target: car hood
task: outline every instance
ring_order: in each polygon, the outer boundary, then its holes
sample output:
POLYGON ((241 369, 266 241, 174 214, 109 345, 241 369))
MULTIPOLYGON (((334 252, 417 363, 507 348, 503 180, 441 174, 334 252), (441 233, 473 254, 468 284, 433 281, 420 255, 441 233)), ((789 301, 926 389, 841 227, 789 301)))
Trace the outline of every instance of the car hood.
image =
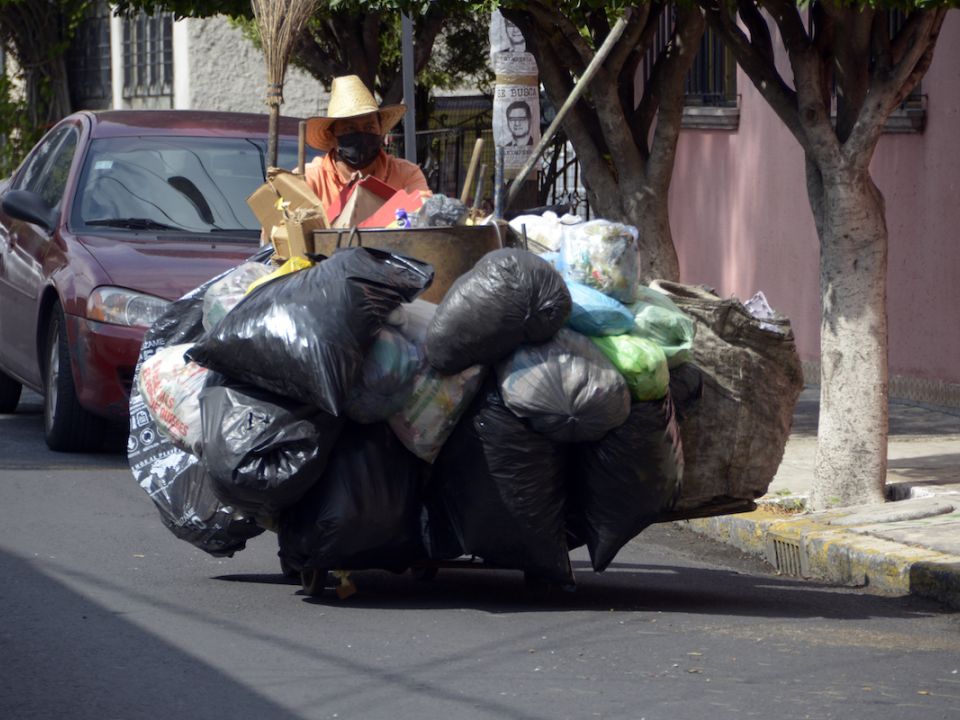
POLYGON ((260 248, 258 241, 227 235, 197 235, 153 236, 146 234, 139 234, 133 238, 126 234, 121 241, 115 236, 85 236, 77 238, 103 268, 110 284, 131 289, 170 300, 176 300, 213 277, 243 262, 260 248))

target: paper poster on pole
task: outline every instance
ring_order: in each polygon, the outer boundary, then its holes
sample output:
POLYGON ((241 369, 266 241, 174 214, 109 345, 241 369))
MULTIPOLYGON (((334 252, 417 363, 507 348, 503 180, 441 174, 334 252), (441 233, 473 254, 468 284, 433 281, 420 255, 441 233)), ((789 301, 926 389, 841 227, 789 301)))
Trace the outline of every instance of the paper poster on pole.
POLYGON ((516 25, 505 18, 498 10, 494 10, 491 14, 490 28, 489 32, 491 63, 500 52, 525 52, 527 47, 521 31, 516 25))
POLYGON ((493 59, 496 81, 493 106, 493 131, 495 146, 504 148, 504 171, 507 178, 513 177, 526 163, 540 139, 540 116, 538 71, 533 55, 525 52, 499 52, 493 59))

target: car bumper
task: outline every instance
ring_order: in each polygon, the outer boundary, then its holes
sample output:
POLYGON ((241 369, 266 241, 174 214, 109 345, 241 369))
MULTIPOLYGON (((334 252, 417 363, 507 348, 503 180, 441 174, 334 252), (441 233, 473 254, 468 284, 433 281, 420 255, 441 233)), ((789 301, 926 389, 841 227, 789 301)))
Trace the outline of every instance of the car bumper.
POLYGON ((72 353, 73 373, 78 400, 83 407, 92 413, 109 419, 124 420, 128 418, 129 397, 135 369, 146 329, 97 322, 74 316, 67 316, 67 332, 72 353))

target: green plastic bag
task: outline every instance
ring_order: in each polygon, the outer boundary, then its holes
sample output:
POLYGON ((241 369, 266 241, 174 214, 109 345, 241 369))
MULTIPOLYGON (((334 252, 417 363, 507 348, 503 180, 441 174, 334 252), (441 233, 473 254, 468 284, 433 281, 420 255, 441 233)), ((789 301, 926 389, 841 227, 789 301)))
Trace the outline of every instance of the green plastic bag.
POLYGON ((636 324, 631 334, 652 341, 661 347, 665 354, 670 369, 692 360, 692 351, 696 327, 694 321, 679 308, 667 295, 640 284, 637 291, 638 300, 627 307, 634 316, 636 324))
POLYGON ((596 337, 590 338, 624 377, 633 398, 639 401, 649 401, 661 399, 666 395, 669 384, 669 370, 666 356, 663 349, 653 341, 630 334, 625 335, 596 337))

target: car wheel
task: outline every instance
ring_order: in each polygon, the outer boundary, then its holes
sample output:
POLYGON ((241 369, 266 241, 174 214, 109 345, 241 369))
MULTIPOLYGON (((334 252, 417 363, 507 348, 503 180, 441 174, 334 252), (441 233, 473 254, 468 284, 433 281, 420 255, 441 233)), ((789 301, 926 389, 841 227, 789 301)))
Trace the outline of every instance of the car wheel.
POLYGON ((100 449, 105 434, 106 422, 88 412, 79 404, 72 375, 70 353, 67 341, 63 311, 58 308, 53 312, 47 335, 44 404, 43 408, 45 439, 50 450, 65 452, 92 452, 100 449))
POLYGON ((0 371, 0 413, 13 413, 18 406, 22 388, 21 384, 0 371))

